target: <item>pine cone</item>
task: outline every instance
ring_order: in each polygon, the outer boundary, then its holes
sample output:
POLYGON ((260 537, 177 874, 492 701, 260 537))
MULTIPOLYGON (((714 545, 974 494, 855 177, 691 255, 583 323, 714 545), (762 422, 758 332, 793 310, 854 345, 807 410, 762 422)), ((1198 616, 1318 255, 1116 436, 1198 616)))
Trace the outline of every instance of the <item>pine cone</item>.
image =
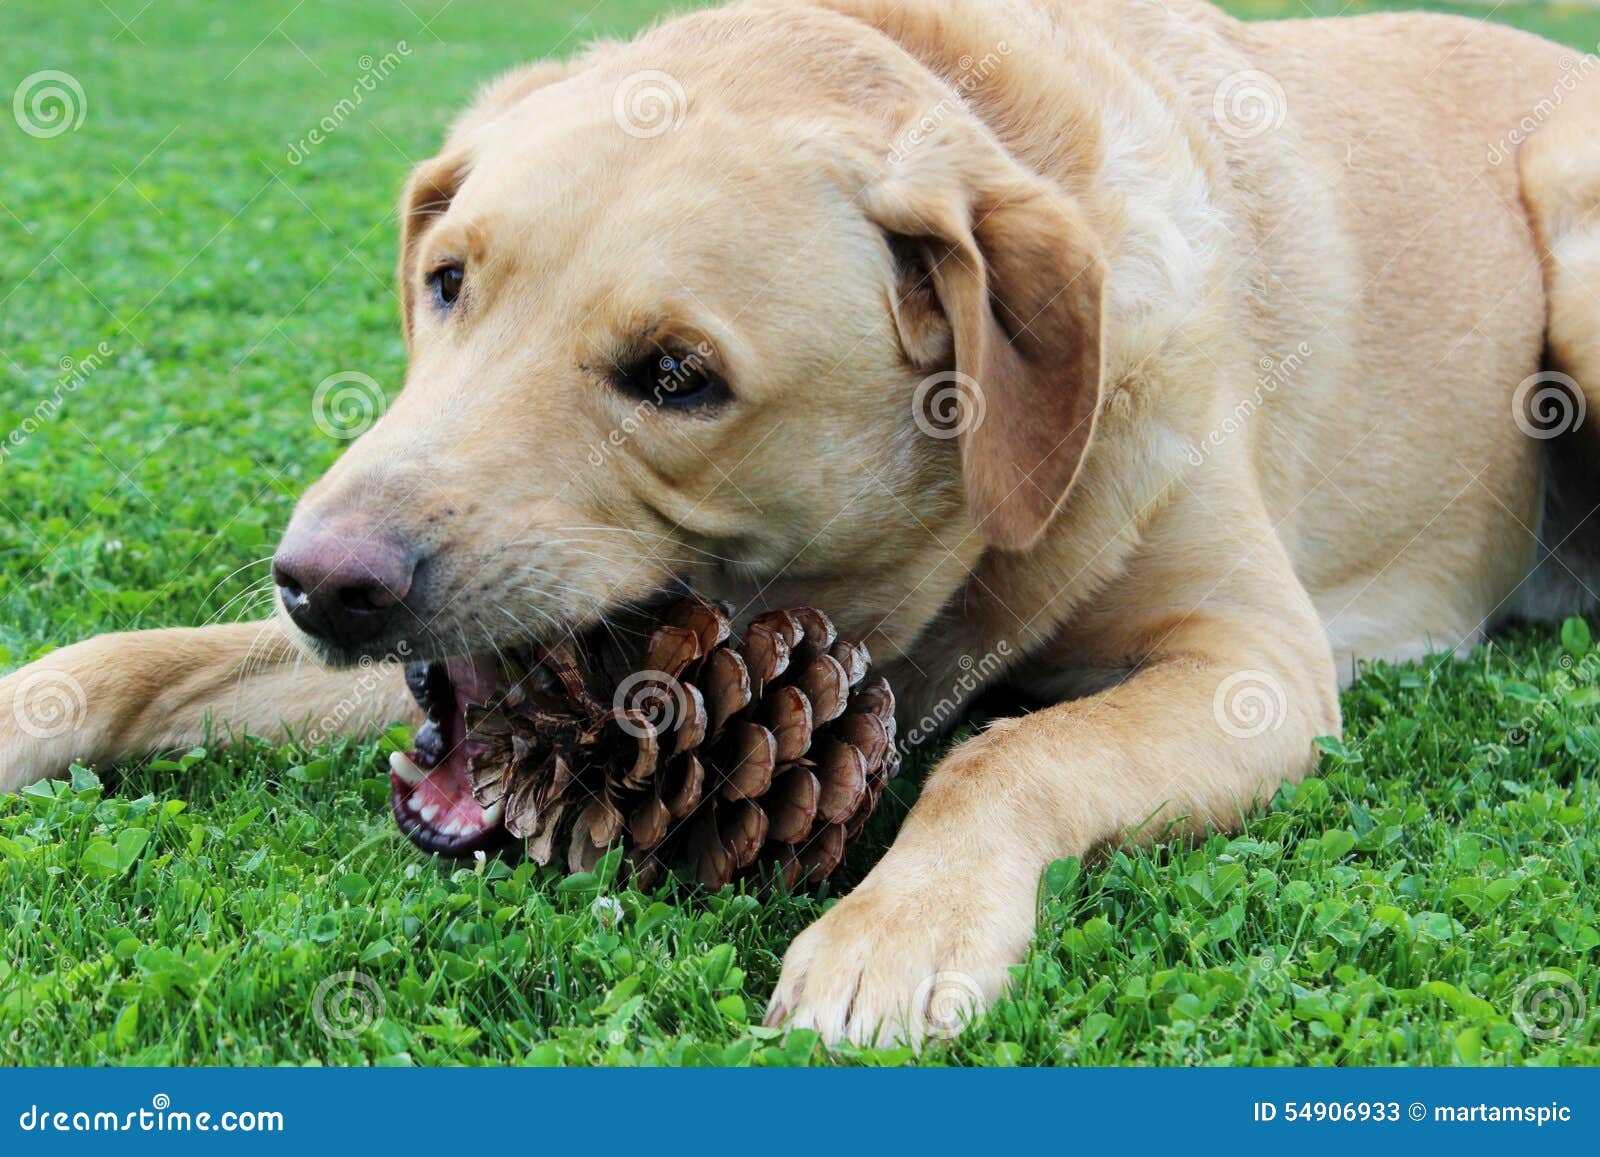
POLYGON ((732 638, 731 608, 691 597, 671 606, 651 630, 635 670, 620 674, 626 661, 609 642, 564 643, 545 652, 497 705, 467 710, 466 722, 474 753, 468 765, 474 797, 486 810, 503 801, 505 826, 540 864, 549 863, 564 841, 570 871, 586 871, 619 840, 636 884, 647 886, 672 864, 692 863, 702 884, 716 888, 744 874, 777 872, 788 887, 831 875, 878 802, 884 783, 898 771, 892 693, 883 677, 870 674, 866 646, 839 641, 828 616, 807 607, 757 616, 741 641, 732 638))

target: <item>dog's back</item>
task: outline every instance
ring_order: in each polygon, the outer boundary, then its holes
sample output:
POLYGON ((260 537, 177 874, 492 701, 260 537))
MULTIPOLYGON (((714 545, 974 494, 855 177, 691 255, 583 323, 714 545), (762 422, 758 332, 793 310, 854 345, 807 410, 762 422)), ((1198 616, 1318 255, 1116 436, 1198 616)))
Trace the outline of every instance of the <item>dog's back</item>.
POLYGON ((1325 350, 1341 365, 1340 388, 1310 407, 1302 390, 1277 450, 1293 463, 1308 448, 1328 480, 1286 517, 1314 541, 1301 572, 1340 652, 1406 657, 1420 649, 1470 645, 1499 619, 1558 617, 1600 605, 1600 535, 1587 520, 1600 501, 1595 442, 1600 426, 1600 102, 1589 80, 1600 77, 1600 61, 1513 29, 1446 15, 1403 14, 1243 25, 1244 44, 1261 69, 1280 83, 1299 152, 1284 163, 1313 166, 1333 198, 1335 227, 1344 233, 1356 283, 1347 331, 1336 317, 1320 331, 1325 350), (1320 528, 1353 524, 1365 539, 1354 552, 1329 550, 1320 528), (1382 639, 1397 620, 1421 624, 1416 639, 1382 639))

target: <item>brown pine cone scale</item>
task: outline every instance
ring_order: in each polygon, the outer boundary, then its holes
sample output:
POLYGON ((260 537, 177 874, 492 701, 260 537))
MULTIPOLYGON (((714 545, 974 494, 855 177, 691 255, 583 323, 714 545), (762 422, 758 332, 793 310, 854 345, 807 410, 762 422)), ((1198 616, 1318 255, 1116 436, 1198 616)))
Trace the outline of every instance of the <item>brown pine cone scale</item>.
POLYGON ((874 810, 886 781, 898 772, 893 695, 886 681, 871 672, 867 648, 840 640, 828 616, 810 607, 771 612, 754 618, 742 638, 735 638, 730 607, 691 597, 673 605, 655 622, 632 664, 612 646, 570 640, 544 651, 496 705, 468 708, 466 722, 474 753, 468 765, 473 795, 484 809, 503 802, 505 827, 541 865, 564 853, 569 871, 589 871, 609 848, 620 843, 634 882, 646 887, 671 866, 687 865, 708 888, 748 875, 778 876, 790 888, 829 877, 874 810))

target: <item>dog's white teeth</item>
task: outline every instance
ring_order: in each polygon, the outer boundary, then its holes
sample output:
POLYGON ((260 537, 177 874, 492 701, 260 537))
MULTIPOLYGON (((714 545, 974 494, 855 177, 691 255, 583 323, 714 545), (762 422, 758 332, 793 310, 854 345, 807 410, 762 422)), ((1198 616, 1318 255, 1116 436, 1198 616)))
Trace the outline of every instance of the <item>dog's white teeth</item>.
POLYGON ((465 829, 463 824, 458 820, 453 820, 450 824, 441 830, 441 835, 448 838, 452 838, 458 836, 463 833, 465 829))
POLYGON ((420 816, 423 821, 430 824, 438 814, 440 809, 437 805, 427 805, 420 810, 420 816))
POLYGON ((408 785, 414 787, 420 785, 427 777, 427 772, 415 764, 405 753, 397 751, 390 754, 390 771, 408 785))
POLYGON ((499 825, 502 821, 504 816, 504 803, 502 799, 483 811, 483 822, 485 827, 491 827, 499 825))

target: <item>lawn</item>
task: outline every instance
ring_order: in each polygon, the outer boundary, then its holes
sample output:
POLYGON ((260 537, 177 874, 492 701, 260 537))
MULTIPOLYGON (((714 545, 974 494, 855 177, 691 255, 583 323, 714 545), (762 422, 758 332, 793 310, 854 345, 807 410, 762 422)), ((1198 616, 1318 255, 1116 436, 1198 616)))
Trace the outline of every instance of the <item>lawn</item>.
MULTIPOLYGON (((265 562, 299 492, 343 447, 313 421, 313 386, 339 372, 398 383, 404 361, 390 282, 396 189, 480 81, 513 64, 637 27, 661 7, 643 0, 604 0, 583 16, 552 0, 413 0, 346 5, 190 0, 7 0, 0 8, 0 89, 52 68, 82 85, 78 128, 37 138, 0 124, 0 434, 27 429, 0 447, 0 671, 94 631, 253 617, 268 600, 265 562), (333 113, 363 78, 380 73, 351 115, 333 113), (340 122, 319 141, 310 131, 330 115, 340 122)), ((615 889, 603 876, 563 881, 528 864, 429 862, 399 835, 387 810, 386 745, 336 743, 308 754, 256 745, 176 754, 152 766, 100 770, 0 801, 0 1062, 34 1064, 905 1063, 904 1051, 823 1053, 807 1033, 783 1039, 758 1025, 785 946, 831 899, 615 889)), ((1599 649, 1578 622, 1497 640, 1467 660, 1369 669, 1344 699, 1348 736, 1328 746, 1320 777, 1283 791, 1240 837, 1054 865, 1041 884, 1041 934, 1009 997, 963 1039, 933 1045, 924 1062, 971 1064, 1547 1064, 1600 1062, 1600 934, 1599 649)), ((1600 10, 1501 7, 1492 14, 1592 50, 1600 40, 1600 10)), ((916 769, 900 780, 849 865, 858 874, 876 858, 916 794, 916 769)), ((1240 6, 1251 15, 1304 13, 1294 1, 1240 6)))

